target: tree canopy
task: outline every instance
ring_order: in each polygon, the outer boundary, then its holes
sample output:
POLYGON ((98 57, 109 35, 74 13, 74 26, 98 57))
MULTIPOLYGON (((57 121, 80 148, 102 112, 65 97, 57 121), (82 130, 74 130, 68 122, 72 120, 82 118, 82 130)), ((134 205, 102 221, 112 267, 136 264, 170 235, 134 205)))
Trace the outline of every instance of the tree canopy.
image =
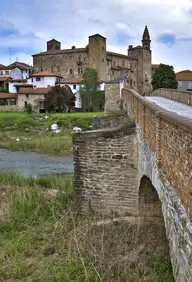
POLYGON ((176 77, 173 66, 162 64, 160 64, 159 68, 156 69, 154 74, 152 82, 153 90, 160 88, 177 89, 178 84, 176 78, 176 77))
POLYGON ((85 91, 96 91, 98 90, 99 82, 99 78, 98 71, 95 69, 90 68, 86 68, 83 74, 83 87, 85 91))
POLYGON ((75 96, 72 92, 70 88, 71 87, 65 86, 53 86, 55 87, 51 87, 49 92, 48 92, 44 101, 44 105, 46 110, 51 111, 56 111, 54 110, 62 111, 69 110, 75 106, 75 96))
POLYGON ((90 68, 86 68, 83 74, 83 79, 82 86, 80 90, 80 94, 82 103, 82 109, 88 111, 102 111, 104 107, 105 99, 105 95, 104 91, 100 91, 99 86, 99 78, 98 71, 95 69, 90 68))

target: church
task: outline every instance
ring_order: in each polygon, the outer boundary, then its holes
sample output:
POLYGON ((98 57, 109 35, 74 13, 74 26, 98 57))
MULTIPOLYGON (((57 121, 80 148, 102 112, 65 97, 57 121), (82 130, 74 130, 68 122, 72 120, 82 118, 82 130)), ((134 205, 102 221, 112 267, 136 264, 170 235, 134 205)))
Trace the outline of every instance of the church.
POLYGON ((61 49, 61 42, 54 39, 47 42, 47 50, 38 54, 33 55, 33 64, 35 73, 42 71, 48 71, 60 76, 67 80, 74 78, 81 79, 84 71, 87 67, 97 69, 99 76, 100 82, 108 82, 120 80, 123 80, 126 86, 135 90, 142 94, 146 94, 150 92, 151 88, 151 40, 147 26, 146 26, 143 33, 142 40, 141 39, 142 45, 134 47, 130 44, 127 51, 127 55, 107 51, 107 39, 100 34, 96 34, 89 36, 87 46, 83 48, 78 48, 74 45, 69 49, 61 49))

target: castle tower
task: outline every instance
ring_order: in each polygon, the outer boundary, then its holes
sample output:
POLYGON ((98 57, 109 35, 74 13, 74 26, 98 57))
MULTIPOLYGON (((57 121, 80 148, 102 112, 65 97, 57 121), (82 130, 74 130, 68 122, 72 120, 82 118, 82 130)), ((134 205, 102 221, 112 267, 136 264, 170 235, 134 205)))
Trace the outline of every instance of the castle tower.
POLYGON ((102 81, 106 81, 107 79, 107 69, 106 50, 106 38, 98 34, 94 34, 96 35, 89 36, 89 48, 88 46, 89 54, 89 67, 92 68, 97 69, 99 75, 99 79, 102 81))
POLYGON ((148 95, 151 91, 151 82, 152 78, 151 71, 151 55, 150 44, 151 42, 149 32, 147 26, 146 26, 143 34, 142 41, 142 46, 138 46, 134 47, 130 44, 128 51, 128 56, 135 57, 138 61, 138 67, 137 76, 138 90, 141 95, 148 95))
POLYGON ((146 50, 150 50, 150 46, 151 42, 149 33, 148 28, 146 25, 145 28, 142 39, 142 44, 143 48, 148 49, 146 50))
POLYGON ((54 39, 53 39, 47 42, 47 51, 50 51, 61 50, 61 43, 58 41, 54 39))

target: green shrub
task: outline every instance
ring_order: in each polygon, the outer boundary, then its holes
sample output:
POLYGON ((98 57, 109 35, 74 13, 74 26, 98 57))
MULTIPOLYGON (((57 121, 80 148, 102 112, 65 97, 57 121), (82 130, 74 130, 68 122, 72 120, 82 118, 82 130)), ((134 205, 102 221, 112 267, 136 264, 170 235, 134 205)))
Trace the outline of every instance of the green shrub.
POLYGON ((33 113, 32 112, 32 105, 29 103, 25 105, 25 111, 29 114, 33 113))

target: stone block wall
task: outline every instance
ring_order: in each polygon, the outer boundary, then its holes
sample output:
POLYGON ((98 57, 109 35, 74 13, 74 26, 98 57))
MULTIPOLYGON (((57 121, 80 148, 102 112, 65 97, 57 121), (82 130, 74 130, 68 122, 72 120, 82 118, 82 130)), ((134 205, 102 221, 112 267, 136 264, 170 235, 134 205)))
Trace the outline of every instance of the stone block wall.
POLYGON ((166 98, 183 103, 187 105, 188 105, 192 106, 192 93, 191 91, 187 91, 174 89, 167 89, 161 88, 153 91, 150 95, 151 96, 158 96, 166 98))
POLYGON ((0 106, 0 111, 23 111, 23 108, 20 108, 16 105, 6 105, 4 106, 0 106))
POLYGON ((138 194, 137 157, 137 139, 133 125, 133 123, 131 123, 118 128, 113 129, 85 132, 73 135, 73 144, 74 162, 75 166, 74 171, 74 186, 78 209, 80 213, 85 213, 94 211, 96 212, 108 214, 113 213, 134 215, 138 214, 138 194))
POLYGON ((92 129, 94 130, 98 130, 106 128, 113 128, 118 127, 123 123, 128 121, 128 118, 126 113, 122 113, 120 112, 113 116, 108 116, 94 117, 92 124, 92 129))

